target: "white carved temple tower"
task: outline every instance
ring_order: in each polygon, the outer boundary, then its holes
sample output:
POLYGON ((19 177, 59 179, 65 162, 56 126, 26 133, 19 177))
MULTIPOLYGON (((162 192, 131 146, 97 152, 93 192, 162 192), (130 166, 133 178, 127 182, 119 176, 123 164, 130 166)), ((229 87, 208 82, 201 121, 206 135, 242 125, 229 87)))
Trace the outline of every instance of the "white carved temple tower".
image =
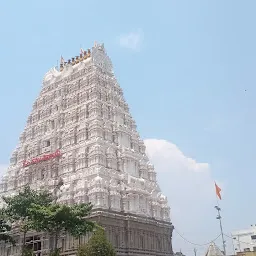
MULTIPOLYGON (((107 55, 103 45, 95 44, 93 48, 66 62, 62 61, 59 69, 54 68, 48 71, 43 80, 42 89, 39 96, 34 103, 18 145, 11 156, 10 165, 0 185, 0 195, 13 195, 28 183, 34 189, 47 189, 53 191, 59 203, 90 202, 95 206, 91 217, 105 227, 109 238, 116 248, 118 255, 172 255, 172 244, 171 239, 173 227, 170 221, 170 210, 166 198, 161 192, 156 180, 156 173, 145 152, 145 146, 136 129, 136 125, 129 112, 128 106, 124 99, 122 91, 113 73, 111 61, 107 55)), ((62 242, 63 251, 72 251, 76 246, 76 241, 67 235, 62 242)), ((46 239, 41 245, 42 249, 48 246, 46 239)))

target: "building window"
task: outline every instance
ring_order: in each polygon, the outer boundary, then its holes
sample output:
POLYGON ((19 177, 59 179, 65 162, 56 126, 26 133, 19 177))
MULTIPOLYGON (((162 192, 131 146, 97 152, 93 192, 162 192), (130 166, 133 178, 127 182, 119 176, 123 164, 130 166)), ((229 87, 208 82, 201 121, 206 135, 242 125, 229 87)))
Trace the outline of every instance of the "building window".
POLYGON ((252 240, 256 240, 256 235, 252 235, 251 238, 252 240))
POLYGON ((50 140, 48 140, 45 142, 45 146, 48 147, 50 146, 50 140))
POLYGON ((158 237, 157 244, 157 249, 161 251, 162 250, 161 241, 158 237))
POLYGON ((41 179, 44 180, 45 179, 46 173, 45 169, 42 169, 41 174, 41 179))
POLYGON ((245 248, 244 250, 245 252, 249 252, 250 250, 250 248, 245 248))
POLYGON ((36 236, 30 236, 32 237, 28 237, 26 240, 26 248, 29 249, 34 250, 32 251, 36 252, 41 250, 41 242, 40 237, 36 236))
POLYGON ((140 246, 143 250, 144 248, 144 237, 142 236, 140 236, 140 246))
POLYGON ((115 238, 115 244, 117 248, 119 244, 119 237, 116 233, 115 238))
POLYGON ((89 138, 89 132, 87 127, 86 126, 85 135, 87 141, 89 138))

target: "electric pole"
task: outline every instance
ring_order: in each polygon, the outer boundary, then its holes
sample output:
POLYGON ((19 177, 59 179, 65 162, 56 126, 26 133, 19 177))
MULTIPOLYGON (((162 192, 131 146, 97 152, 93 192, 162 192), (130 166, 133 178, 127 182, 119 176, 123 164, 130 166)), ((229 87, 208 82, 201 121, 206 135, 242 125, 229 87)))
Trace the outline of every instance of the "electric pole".
POLYGON ((226 246, 225 244, 226 240, 225 242, 224 237, 222 223, 221 218, 222 218, 220 213, 221 209, 219 206, 215 206, 216 211, 217 209, 218 214, 216 218, 217 219, 219 220, 221 233, 223 246, 223 252, 225 256, 226 254, 226 246))
POLYGON ((194 256, 198 255, 197 254, 197 250, 198 249, 194 248, 194 256))

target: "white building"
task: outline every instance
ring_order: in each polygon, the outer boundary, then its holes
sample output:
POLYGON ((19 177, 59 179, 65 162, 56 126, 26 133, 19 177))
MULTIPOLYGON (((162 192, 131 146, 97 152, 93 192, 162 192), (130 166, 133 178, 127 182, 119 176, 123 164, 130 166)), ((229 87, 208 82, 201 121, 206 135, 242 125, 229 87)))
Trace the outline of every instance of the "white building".
POLYGON ((256 251, 256 225, 251 225, 251 227, 247 229, 232 232, 233 244, 235 252, 252 251, 256 251))
MULTIPOLYGON (((114 75, 111 61, 107 54, 103 45, 95 44, 93 48, 65 62, 63 60, 59 69, 54 68, 49 70, 44 77, 41 91, 34 103, 26 125, 20 137, 19 143, 11 156, 9 167, 0 184, 0 196, 10 196, 15 194, 27 184, 33 189, 47 189, 54 193, 59 203, 68 204, 91 202, 94 207, 93 216, 96 220, 99 216, 102 225, 106 228, 108 236, 117 249, 117 255, 160 255, 172 255, 171 238, 173 227, 170 221, 170 209, 166 197, 162 194, 156 179, 156 172, 145 152, 145 146, 137 131, 136 124, 131 115, 121 89, 114 75)), ((63 241, 63 251, 70 250, 75 242, 68 238, 63 241)), ((42 241, 42 248, 48 248, 47 242, 42 241)), ((14 249, 8 255, 16 255, 14 249)))

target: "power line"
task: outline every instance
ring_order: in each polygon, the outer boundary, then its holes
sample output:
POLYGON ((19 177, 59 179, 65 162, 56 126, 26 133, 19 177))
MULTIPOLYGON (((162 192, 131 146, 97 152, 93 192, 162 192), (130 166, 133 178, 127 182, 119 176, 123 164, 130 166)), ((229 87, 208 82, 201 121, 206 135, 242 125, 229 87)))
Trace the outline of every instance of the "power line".
POLYGON ((214 239, 207 243, 202 244, 198 244, 190 241, 180 234, 176 228, 174 228, 174 229, 179 236, 185 241, 193 245, 198 246, 205 246, 210 244, 216 240, 222 235, 220 234, 214 239))

